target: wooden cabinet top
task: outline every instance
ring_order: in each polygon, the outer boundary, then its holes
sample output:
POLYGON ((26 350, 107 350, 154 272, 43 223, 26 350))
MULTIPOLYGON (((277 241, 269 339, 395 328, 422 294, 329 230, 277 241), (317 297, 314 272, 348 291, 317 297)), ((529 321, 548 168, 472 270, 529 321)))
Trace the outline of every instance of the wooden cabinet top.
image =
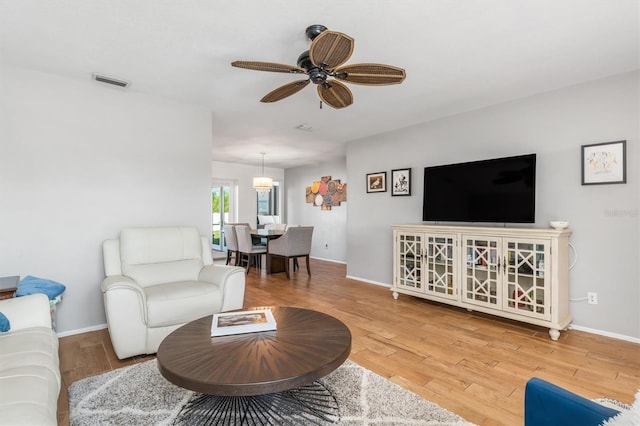
POLYGON ((434 232, 439 233, 462 234, 501 236, 509 236, 516 237, 520 236, 544 238, 568 238, 572 232, 570 228, 560 229, 537 227, 491 227, 468 225, 435 225, 413 224, 394 224, 391 229, 395 230, 409 232, 434 232))

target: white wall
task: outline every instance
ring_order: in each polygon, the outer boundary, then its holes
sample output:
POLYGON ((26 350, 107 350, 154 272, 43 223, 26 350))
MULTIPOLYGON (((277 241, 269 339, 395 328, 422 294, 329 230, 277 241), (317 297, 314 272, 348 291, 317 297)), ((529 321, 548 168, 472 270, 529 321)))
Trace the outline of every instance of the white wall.
POLYGON ((104 239, 117 237, 120 229, 127 226, 195 225, 205 234, 210 234, 211 114, 205 109, 111 88, 89 80, 80 82, 34 72, 5 67, 0 70, 0 275, 33 275, 62 282, 68 287, 58 310, 58 332, 76 330, 103 324, 105 320, 100 284, 104 276, 101 244, 104 239))
MULTIPOLYGON (((250 166, 241 164, 213 161, 211 165, 212 181, 233 181, 237 186, 237 192, 235 195, 237 199, 237 217, 230 220, 244 223, 248 223, 255 227, 257 224, 257 197, 256 192, 253 188, 253 177, 263 174, 261 166, 250 166)), ((264 167, 264 171, 265 175, 273 178, 274 182, 279 182, 281 186, 280 197, 281 214, 283 222, 285 219, 286 206, 282 203, 284 199, 282 185, 284 185, 284 169, 264 167)), ((215 150, 213 156, 215 161, 215 150)))
POLYGON ((392 236, 390 225, 396 223, 421 223, 423 170, 427 166, 531 153, 537 153, 537 187, 536 226, 545 227, 553 219, 568 220, 573 231, 571 241, 577 250, 579 260, 570 274, 571 298, 583 298, 589 290, 599 294, 599 305, 589 305, 585 302, 571 303, 571 311, 576 325, 595 330, 636 338, 640 338, 640 277, 638 268, 640 231, 638 169, 639 165, 639 76, 636 72, 543 94, 352 142, 347 145, 347 181, 349 185, 349 212, 347 224, 348 276, 388 284, 392 283, 392 236), (581 145, 627 139, 627 185, 581 186, 581 145), (413 171, 413 195, 409 197, 391 197, 389 192, 366 194, 365 173, 411 167, 413 171))
POLYGON ((331 211, 322 211, 320 207, 305 202, 305 191, 314 181, 318 181, 324 176, 328 176, 347 184, 347 200, 349 200, 350 188, 349 183, 346 179, 346 162, 333 162, 320 164, 312 167, 301 167, 285 170, 287 217, 288 223, 314 226, 311 256, 317 258, 341 262, 346 262, 347 256, 346 250, 347 220, 347 214, 349 202, 342 202, 340 206, 333 206, 331 211))

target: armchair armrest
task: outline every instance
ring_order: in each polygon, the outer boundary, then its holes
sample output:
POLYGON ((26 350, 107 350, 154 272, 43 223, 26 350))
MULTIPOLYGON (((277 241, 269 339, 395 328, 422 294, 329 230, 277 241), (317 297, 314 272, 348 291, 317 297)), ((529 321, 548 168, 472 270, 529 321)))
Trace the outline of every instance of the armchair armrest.
POLYGON ((31 295, 1 300, 0 301, 0 311, 9 319, 12 331, 32 327, 46 327, 51 328, 51 317, 49 300, 47 296, 43 294, 35 294, 31 295))
POLYGON ((135 355, 146 353, 146 339, 148 318, 146 296, 143 287, 131 278, 120 275, 112 275, 104 279, 101 286, 108 325, 112 343, 117 356, 121 359, 135 355))
POLYGON ((532 378, 526 383, 524 408, 525 414, 525 426, 552 425, 579 426, 599 425, 620 412, 604 406, 538 378, 532 378))
POLYGON ((125 294, 130 294, 134 296, 139 306, 139 309, 137 315, 142 315, 142 321, 146 324, 147 319, 146 296, 143 287, 134 280, 132 278, 120 275, 113 275, 105 278, 101 284, 101 288, 105 301, 105 305, 107 312, 107 316, 109 316, 109 311, 115 306, 111 306, 106 300, 108 299, 107 295, 110 291, 113 296, 110 299, 122 301, 122 297, 126 297, 127 299, 131 299, 131 296, 125 296, 125 294))
POLYGON ((205 265, 200 272, 198 280, 218 284, 222 287, 223 295, 222 311, 226 311, 230 310, 239 309, 243 307, 245 287, 245 271, 241 267, 217 265, 205 265))
POLYGON ((146 298, 145 297, 143 289, 137 282, 130 278, 125 276, 119 275, 112 275, 114 276, 109 276, 104 279, 101 285, 101 289, 103 293, 104 293, 110 290, 119 289, 128 289, 133 291, 139 294, 142 299, 146 298))

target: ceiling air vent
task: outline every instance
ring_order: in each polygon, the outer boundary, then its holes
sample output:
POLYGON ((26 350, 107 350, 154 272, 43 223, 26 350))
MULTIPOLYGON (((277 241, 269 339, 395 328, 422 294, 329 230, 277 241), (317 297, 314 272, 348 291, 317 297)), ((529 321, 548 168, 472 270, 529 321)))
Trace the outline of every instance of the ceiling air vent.
POLYGON ((313 127, 310 125, 306 123, 303 123, 299 125, 294 128, 301 131, 311 132, 313 131, 313 127))
POLYGON ((112 85, 124 88, 128 87, 130 84, 130 82, 113 78, 102 75, 101 74, 93 73, 92 78, 96 81, 103 83, 112 85))

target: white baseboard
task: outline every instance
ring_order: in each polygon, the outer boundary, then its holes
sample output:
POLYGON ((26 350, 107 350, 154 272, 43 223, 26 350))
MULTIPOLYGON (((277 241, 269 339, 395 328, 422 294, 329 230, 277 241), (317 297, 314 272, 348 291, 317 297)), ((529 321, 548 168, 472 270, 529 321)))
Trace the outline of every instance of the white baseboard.
POLYGON ((568 328, 574 330, 582 331, 593 334, 601 335, 603 336, 640 344, 640 338, 633 337, 605 331, 590 328, 572 324, 570 324, 568 328))
POLYGON ((59 339, 60 338, 83 333, 101 330, 107 328, 107 324, 105 323, 106 324, 101 324, 88 327, 80 329, 73 330, 57 333, 56 333, 59 339))
POLYGON ((327 259, 313 256, 310 256, 311 259, 314 259, 329 262, 342 264, 346 264, 346 262, 344 261, 340 261, 331 259, 327 259))
POLYGON ((390 284, 374 281, 358 277, 347 275, 346 278, 351 279, 358 281, 361 281, 367 283, 385 287, 390 288, 391 288, 391 285, 390 284))

